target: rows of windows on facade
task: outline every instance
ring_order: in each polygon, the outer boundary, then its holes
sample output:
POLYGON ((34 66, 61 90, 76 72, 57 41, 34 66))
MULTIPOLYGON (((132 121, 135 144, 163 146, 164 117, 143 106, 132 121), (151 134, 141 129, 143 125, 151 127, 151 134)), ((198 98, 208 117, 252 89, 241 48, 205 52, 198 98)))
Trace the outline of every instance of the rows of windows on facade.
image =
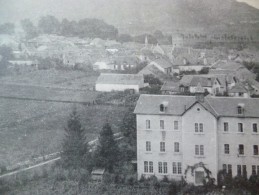
MULTIPOLYGON (((195 129, 195 133, 203 133, 203 123, 195 123, 194 125, 195 129)), ((244 133, 244 127, 243 123, 237 123, 237 129, 239 133, 244 133)), ((258 133, 258 124, 256 123, 252 123, 251 127, 252 131, 252 133, 258 133)), ((224 132, 229 132, 229 124, 228 122, 224 122, 223 125, 224 132)), ((147 130, 152 129, 151 126, 151 122, 150 120, 146 120, 146 128, 147 130)), ((160 120, 160 129, 163 130, 165 129, 165 122, 164 120, 160 120)), ((173 129, 175 130, 179 130, 179 126, 178 121, 174 121, 174 125, 173 129)))
MULTIPOLYGON (((172 173, 175 174, 180 174, 178 175, 182 174, 182 163, 180 162, 173 162, 172 165, 172 173)), ((158 162, 158 172, 163 174, 167 174, 168 172, 168 163, 166 162, 158 162)), ((153 173, 153 162, 151 161, 144 161, 144 172, 147 173, 153 173)))
MULTIPOLYGON (((237 175, 240 176, 247 176, 247 166, 245 165, 237 165, 237 175)), ((232 165, 230 164, 223 164, 223 167, 222 168, 224 172, 232 175, 232 165)), ((253 165, 252 166, 252 175, 258 175, 259 173, 259 166, 253 165)))
MULTIPOLYGON (((204 145, 194 145, 194 152, 195 156, 204 156, 205 152, 203 151, 205 150, 204 145)), ((173 174, 182 174, 182 167, 181 162, 173 162, 172 165, 173 174)), ((237 151, 233 151, 233 155, 237 154, 237 156, 244 156, 245 154, 245 148, 244 144, 239 144, 237 147, 237 151)), ((151 161, 145 161, 144 164, 144 172, 149 173, 153 173, 153 162, 151 161)), ((204 127, 203 123, 195 123, 194 126, 194 133, 204 133, 204 127)), ((167 173, 167 162, 159 162, 158 165, 158 169, 159 173, 167 173)), ((246 174, 246 165, 237 165, 237 171, 238 175, 242 175, 246 174)), ((253 145, 251 149, 252 149, 252 154, 255 156, 259 156, 259 154, 258 145, 253 145)), ((229 155, 231 155, 230 146, 230 144, 224 144, 224 154, 229 155)), ((166 144, 163 140, 161 143, 160 141, 160 150, 158 150, 162 153, 166 153, 166 144)), ((173 151, 176 153, 180 153, 180 143, 178 142, 174 142, 174 147, 173 151)), ((146 152, 152 152, 152 145, 151 141, 146 141, 146 152)), ((223 164, 223 170, 225 170, 228 172, 232 172, 232 166, 231 164, 225 165, 227 164, 223 164)), ((237 126, 238 128, 237 133, 243 133, 244 131, 243 124, 238 122, 237 126)), ((252 174, 256 174, 259 173, 259 166, 253 165, 252 166, 252 174)), ((228 122, 224 122, 223 129, 224 132, 229 132, 229 124, 228 122)), ((252 126, 252 132, 254 133, 258 133, 257 123, 253 123, 252 126)), ((146 130, 151 129, 151 122, 150 120, 146 120, 146 130)), ((164 120, 160 120, 160 129, 163 130, 165 129, 165 124, 164 120)), ((179 126, 178 121, 174 121, 174 125, 173 129, 175 130, 179 130, 178 128, 179 126)))

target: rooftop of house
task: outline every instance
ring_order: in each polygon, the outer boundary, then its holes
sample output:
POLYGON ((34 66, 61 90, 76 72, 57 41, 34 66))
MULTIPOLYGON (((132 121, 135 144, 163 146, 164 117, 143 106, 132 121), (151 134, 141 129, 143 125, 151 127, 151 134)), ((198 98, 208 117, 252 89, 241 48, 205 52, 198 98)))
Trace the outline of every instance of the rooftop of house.
POLYGON ((165 69, 168 68, 172 67, 173 65, 170 61, 164 58, 157 58, 155 59, 151 62, 152 64, 152 62, 155 63, 161 67, 165 69))
POLYGON ((96 84, 116 84, 133 85, 139 85, 144 83, 144 79, 143 75, 131 74, 118 74, 106 73, 102 73, 98 78, 96 82, 96 84))
POLYGON ((237 109, 238 105, 243 104, 244 106, 244 113, 242 116, 246 117, 259 118, 259 111, 258 107, 259 103, 259 98, 248 98, 226 97, 220 97, 208 96, 204 97, 204 101, 202 102, 197 100, 195 96, 188 96, 166 95, 141 95, 138 101, 134 111, 135 114, 156 115, 171 115, 182 116, 187 111, 192 108, 192 106, 196 104, 200 104, 203 108, 209 112, 217 118, 222 117, 240 117, 240 114, 238 114, 237 109), (165 112, 160 112, 159 106, 165 102, 167 102, 167 106, 165 112))
POLYGON ((175 92, 179 92, 179 88, 180 82, 178 81, 169 81, 165 82, 161 88, 161 91, 168 91, 175 92))
POLYGON ((179 83, 185 86, 196 86, 200 83, 201 86, 204 87, 212 87, 214 81, 216 80, 222 85, 226 82, 226 78, 223 76, 209 75, 205 74, 207 75, 184 75, 179 83))
POLYGON ((237 83, 234 87, 229 90, 229 93, 247 93, 248 91, 242 83, 237 83))

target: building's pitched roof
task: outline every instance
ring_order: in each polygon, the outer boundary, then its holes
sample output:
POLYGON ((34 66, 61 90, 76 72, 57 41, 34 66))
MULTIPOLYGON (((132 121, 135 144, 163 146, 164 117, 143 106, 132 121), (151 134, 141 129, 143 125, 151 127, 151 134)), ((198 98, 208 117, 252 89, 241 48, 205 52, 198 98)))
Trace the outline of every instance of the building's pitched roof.
POLYGON ((222 116, 237 117, 241 115, 237 113, 237 106, 241 104, 245 105, 244 106, 244 117, 254 117, 259 118, 259 98, 242 98, 232 97, 234 98, 228 97, 209 97, 204 99, 211 105, 218 115, 218 116, 222 116))
POLYGON ((161 91, 168 91, 175 92, 179 92, 179 88, 180 82, 178 81, 166 81, 161 88, 161 91))
POLYGON ((172 67, 173 65, 170 61, 163 58, 158 58, 152 61, 164 69, 166 69, 172 67))
POLYGON ((242 83, 237 83, 234 87, 229 90, 229 93, 247 93, 248 91, 242 83))
POLYGON ((180 96, 160 95, 141 95, 137 103, 134 113, 139 114, 157 114, 176 115, 182 115, 187 108, 194 104, 196 100, 194 96, 180 96), (165 113, 161 113, 159 109, 160 104, 164 103, 162 102, 168 102, 168 106, 166 111, 165 113))
POLYGON ((254 117, 259 118, 259 98, 251 98, 221 97, 217 97, 207 96, 204 98, 204 102, 197 101, 195 96, 188 96, 166 95, 141 95, 137 103, 136 107, 134 111, 135 114, 158 115, 176 115, 181 116, 195 104, 198 103, 203 106, 206 110, 216 117, 223 117, 221 116, 230 117, 240 117, 240 114, 237 113, 237 109, 238 105, 243 104, 244 106, 244 117, 254 117), (168 104, 167 108, 165 113, 160 113, 159 107, 163 102, 167 102, 168 104))
POLYGON ((102 73, 98 78, 96 82, 96 84, 116 84, 133 85, 143 85, 144 81, 143 75, 129 74, 118 74, 106 73, 102 73))
POLYGON ((225 79, 221 77, 219 80, 216 76, 208 75, 184 75, 182 78, 180 83, 185 86, 197 86, 199 82, 201 86, 204 87, 212 87, 214 81, 216 80, 221 84, 225 82, 225 79))

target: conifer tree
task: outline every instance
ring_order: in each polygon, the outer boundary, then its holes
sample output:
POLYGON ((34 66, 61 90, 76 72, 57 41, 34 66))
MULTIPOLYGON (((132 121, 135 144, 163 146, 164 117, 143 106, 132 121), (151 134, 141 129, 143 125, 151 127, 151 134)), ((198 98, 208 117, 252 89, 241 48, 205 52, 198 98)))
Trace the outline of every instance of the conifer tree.
POLYGON ((88 149, 88 145, 85 140, 85 133, 80 121, 80 118, 76 110, 75 108, 70 115, 70 116, 67 122, 67 126, 65 129, 66 134, 63 143, 62 162, 63 165, 68 168, 68 167, 73 168, 88 168, 87 166, 90 161, 89 157, 90 157, 88 149))
POLYGON ((119 159, 119 151, 118 146, 114 138, 113 133, 113 132, 109 123, 106 123, 103 127, 99 137, 99 143, 95 152, 94 158, 95 160, 95 166, 97 167, 104 168, 110 172, 112 172, 114 167, 114 165, 116 165, 119 159))

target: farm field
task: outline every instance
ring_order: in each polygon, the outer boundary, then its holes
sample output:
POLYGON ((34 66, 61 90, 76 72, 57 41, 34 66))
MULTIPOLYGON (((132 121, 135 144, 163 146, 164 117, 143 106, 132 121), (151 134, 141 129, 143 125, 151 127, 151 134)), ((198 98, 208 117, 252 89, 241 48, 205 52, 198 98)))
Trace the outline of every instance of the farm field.
POLYGON ((118 132, 120 123, 127 108, 122 107, 106 106, 87 106, 64 103, 52 102, 41 102, 17 100, 0 99, 0 160, 1 158, 0 165, 10 166, 22 161, 35 157, 56 152, 61 150, 62 141, 64 134, 64 129, 69 115, 74 107, 77 107, 78 112, 81 116, 81 120, 86 132, 86 141, 96 139, 103 125, 106 121, 111 123, 114 132, 118 132))
POLYGON ((96 74, 83 72, 82 71, 60 70, 51 69, 49 70, 39 70, 31 72, 20 74, 22 75, 11 75, 3 77, 0 78, 0 83, 3 84, 17 84, 21 85, 38 86, 42 86, 56 88, 61 87, 71 89, 76 89, 83 90, 88 89, 93 87, 98 76, 96 74))
POLYGON ((120 123, 127 108, 114 106, 97 105, 87 106, 74 102, 92 102, 99 93, 88 89, 93 87, 97 76, 87 75, 86 73, 77 71, 45 70, 41 70, 17 76, 0 77, 0 166, 11 166, 31 158, 60 151, 65 128, 68 117, 74 107, 76 107, 81 117, 83 125, 86 131, 86 141, 96 139, 103 125, 107 120, 112 126, 114 132, 118 132, 120 123))

